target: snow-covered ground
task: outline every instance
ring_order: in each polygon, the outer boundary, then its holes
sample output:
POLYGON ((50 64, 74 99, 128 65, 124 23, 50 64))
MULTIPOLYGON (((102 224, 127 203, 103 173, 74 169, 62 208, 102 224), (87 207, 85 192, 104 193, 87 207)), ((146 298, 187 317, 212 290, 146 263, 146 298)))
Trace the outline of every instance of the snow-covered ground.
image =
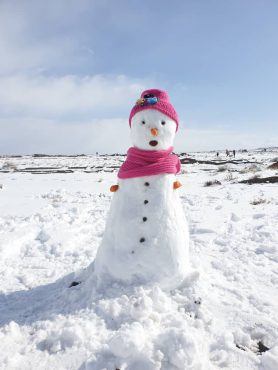
MULTIPOLYGON (((191 241, 190 253, 193 269, 180 289, 164 293, 158 286, 140 287, 122 287, 115 284, 106 292, 97 291, 92 270, 86 268, 93 261, 104 230, 105 222, 111 199, 110 186, 115 183, 117 168, 124 158, 120 156, 45 157, 0 158, 0 369, 113 370, 241 369, 278 370, 278 228, 278 183, 248 185, 237 182, 255 176, 266 177, 277 176, 278 170, 267 170, 268 166, 278 157, 278 151, 237 153, 238 163, 221 165, 196 163, 183 165, 179 179, 184 185, 179 190, 190 228, 191 241), (31 170, 36 167, 55 167, 62 171, 71 168, 72 173, 36 173, 50 170, 31 170), (207 181, 220 180, 220 185, 204 186, 207 181), (81 284, 69 288, 73 280, 81 284), (263 353, 262 345, 269 349, 263 353)), ((190 158, 216 161, 216 153, 192 153, 190 158)), ((227 160, 222 152, 220 158, 227 160)))

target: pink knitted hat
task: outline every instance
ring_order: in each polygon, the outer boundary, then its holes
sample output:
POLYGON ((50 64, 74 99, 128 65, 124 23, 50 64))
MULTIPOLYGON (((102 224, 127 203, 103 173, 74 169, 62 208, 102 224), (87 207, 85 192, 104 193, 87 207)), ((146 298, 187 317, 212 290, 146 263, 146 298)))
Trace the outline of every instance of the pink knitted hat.
POLYGON ((178 120, 178 116, 173 106, 171 104, 167 92, 162 90, 156 89, 150 89, 142 92, 140 99, 138 99, 135 105, 132 109, 130 113, 129 120, 129 124, 131 127, 131 121, 134 115, 139 112, 146 109, 155 109, 159 111, 167 116, 176 122, 176 132, 178 129, 179 124, 178 120))

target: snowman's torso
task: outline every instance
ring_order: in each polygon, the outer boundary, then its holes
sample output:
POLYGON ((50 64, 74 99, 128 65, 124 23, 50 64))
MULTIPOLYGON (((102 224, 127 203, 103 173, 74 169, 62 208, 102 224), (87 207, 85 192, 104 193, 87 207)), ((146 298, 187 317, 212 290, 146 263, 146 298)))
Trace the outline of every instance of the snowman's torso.
POLYGON ((173 190, 173 184, 176 178, 172 173, 119 180, 119 189, 114 195, 103 239, 97 254, 95 262, 95 268, 99 281, 120 281, 128 283, 146 283, 159 282, 167 287, 175 286, 183 279, 188 271, 188 228, 177 190, 173 190))

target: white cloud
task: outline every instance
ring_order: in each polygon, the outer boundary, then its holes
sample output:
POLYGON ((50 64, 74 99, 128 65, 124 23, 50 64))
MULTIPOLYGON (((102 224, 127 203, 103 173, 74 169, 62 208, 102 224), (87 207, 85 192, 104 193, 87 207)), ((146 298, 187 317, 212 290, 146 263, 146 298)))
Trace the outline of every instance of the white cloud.
POLYGON ((45 117, 56 115, 67 115, 73 113, 77 113, 81 115, 90 112, 93 114, 102 112, 104 117, 112 109, 116 110, 120 108, 129 107, 134 103, 140 92, 145 88, 146 82, 121 76, 103 76, 99 75, 82 77, 69 75, 60 77, 55 77, 35 76, 31 77, 19 75, 0 77, 0 105, 3 112, 14 114, 20 112, 29 115, 37 115, 45 117))
POLYGON ((88 154, 97 152, 104 153, 117 153, 115 152, 125 153, 127 149, 130 145, 128 119, 107 119, 95 120, 84 122, 72 122, 70 123, 53 120, 30 118, 18 119, 0 120, 0 154, 29 154, 36 153, 59 154, 77 154, 83 153, 88 154))

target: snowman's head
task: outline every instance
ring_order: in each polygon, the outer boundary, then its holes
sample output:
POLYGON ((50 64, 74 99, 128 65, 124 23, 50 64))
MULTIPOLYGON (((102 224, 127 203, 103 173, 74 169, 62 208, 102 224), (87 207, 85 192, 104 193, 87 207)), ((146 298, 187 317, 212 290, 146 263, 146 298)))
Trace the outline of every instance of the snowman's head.
POLYGON ((133 145, 139 149, 148 150, 165 150, 172 146, 173 146, 174 137, 178 127, 178 117, 176 112, 169 100, 167 93, 164 91, 156 89, 150 89, 152 90, 147 90, 142 93, 140 98, 132 109, 129 118, 129 122, 131 129, 131 137, 133 145))
POLYGON ((176 122, 164 114, 154 109, 146 109, 135 114, 131 121, 131 136, 132 144, 136 147, 140 149, 147 150, 165 150, 174 145, 173 144, 176 130, 176 122))

